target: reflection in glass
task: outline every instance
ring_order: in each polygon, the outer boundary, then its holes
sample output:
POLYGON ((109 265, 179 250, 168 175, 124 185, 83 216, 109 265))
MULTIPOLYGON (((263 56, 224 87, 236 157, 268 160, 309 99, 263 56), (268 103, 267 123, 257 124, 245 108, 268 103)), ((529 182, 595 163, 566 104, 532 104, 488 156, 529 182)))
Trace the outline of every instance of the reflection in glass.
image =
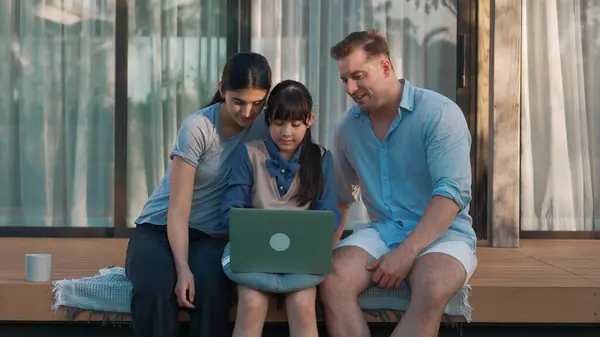
POLYGON ((114 157, 114 108, 114 47, 115 1, 80 0, 76 1, 57 0, 51 1, 28 0, 24 1, 2 1, 0 7, 0 103, 0 226, 108 227, 113 225, 112 212, 114 157))
POLYGON ((127 224, 131 226, 149 196, 163 175, 169 163, 168 156, 180 124, 183 118, 207 104, 215 93, 227 55, 226 1, 213 0, 157 1, 129 0, 128 88, 128 105, 127 224))

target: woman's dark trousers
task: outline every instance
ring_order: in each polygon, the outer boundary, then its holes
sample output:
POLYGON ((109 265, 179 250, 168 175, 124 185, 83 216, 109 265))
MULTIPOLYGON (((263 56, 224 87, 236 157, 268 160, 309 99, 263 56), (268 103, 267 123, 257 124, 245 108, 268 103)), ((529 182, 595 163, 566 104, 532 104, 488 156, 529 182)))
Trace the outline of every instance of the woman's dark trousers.
MULTIPOLYGON (((134 337, 179 337, 179 308, 174 290, 177 280, 175 265, 167 237, 166 226, 157 226, 141 223, 134 231, 127 247, 126 272, 133 285, 133 294, 131 306, 134 337)), ((199 231, 190 229, 189 265, 195 279, 195 296, 194 301, 195 309, 190 309, 190 337, 223 337, 231 335, 229 319, 232 302, 233 285, 222 271, 221 259, 226 240, 209 236, 199 231)))

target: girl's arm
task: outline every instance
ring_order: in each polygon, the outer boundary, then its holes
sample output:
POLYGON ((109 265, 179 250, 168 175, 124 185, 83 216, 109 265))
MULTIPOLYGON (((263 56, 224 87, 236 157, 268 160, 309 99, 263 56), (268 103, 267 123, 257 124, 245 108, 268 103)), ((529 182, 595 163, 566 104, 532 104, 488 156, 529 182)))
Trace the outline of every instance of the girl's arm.
POLYGON ((318 210, 329 210, 333 212, 335 217, 334 230, 334 241, 337 242, 339 238, 338 228, 340 228, 341 213, 338 204, 337 191, 334 172, 333 161, 333 156, 330 151, 326 151, 322 158, 323 184, 323 191, 319 199, 314 202, 311 209, 318 210))
POLYGON ((253 176, 252 165, 250 162, 246 146, 243 145, 232 162, 231 170, 227 188, 222 203, 223 225, 229 228, 230 213, 229 211, 233 208, 247 208, 252 207, 252 200, 253 176))

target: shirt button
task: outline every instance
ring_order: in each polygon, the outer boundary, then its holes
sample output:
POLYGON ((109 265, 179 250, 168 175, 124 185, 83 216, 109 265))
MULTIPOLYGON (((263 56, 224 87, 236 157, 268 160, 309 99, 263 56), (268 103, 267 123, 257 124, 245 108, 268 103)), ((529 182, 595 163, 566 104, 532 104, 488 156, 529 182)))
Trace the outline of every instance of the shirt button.
POLYGON ((279 189, 282 190, 283 190, 283 186, 280 186, 279 189))
POLYGON ((281 169, 281 173, 285 173, 285 169, 281 169))
POLYGON ((387 180, 388 178, 387 174, 386 176, 385 174, 383 177, 384 180, 387 180))

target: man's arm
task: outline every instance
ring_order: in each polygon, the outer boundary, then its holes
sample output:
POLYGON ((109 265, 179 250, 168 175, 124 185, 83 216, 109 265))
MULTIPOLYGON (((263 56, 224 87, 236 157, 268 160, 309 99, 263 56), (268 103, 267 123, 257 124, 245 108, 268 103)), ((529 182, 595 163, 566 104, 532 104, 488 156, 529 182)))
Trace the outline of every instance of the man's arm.
POLYGON ((347 205, 341 202, 338 202, 338 207, 340 211, 341 215, 341 219, 338 227, 334 232, 333 236, 334 240, 334 246, 336 246, 339 242, 344 230, 345 224, 348 218, 348 215, 350 206, 347 205))
POLYGON ((448 230, 458 213, 467 207, 471 201, 471 174, 470 157, 471 137, 463 114, 459 107, 452 103, 446 103, 432 112, 425 126, 423 136, 429 171, 433 182, 433 189, 432 198, 425 210, 418 225, 401 246, 416 254, 433 242, 448 230))
POLYGON ((402 245, 412 253, 416 255, 426 247, 446 232, 454 220, 456 215, 460 210, 456 203, 451 199, 436 195, 432 199, 428 205, 419 223, 415 229, 404 242, 402 245))

